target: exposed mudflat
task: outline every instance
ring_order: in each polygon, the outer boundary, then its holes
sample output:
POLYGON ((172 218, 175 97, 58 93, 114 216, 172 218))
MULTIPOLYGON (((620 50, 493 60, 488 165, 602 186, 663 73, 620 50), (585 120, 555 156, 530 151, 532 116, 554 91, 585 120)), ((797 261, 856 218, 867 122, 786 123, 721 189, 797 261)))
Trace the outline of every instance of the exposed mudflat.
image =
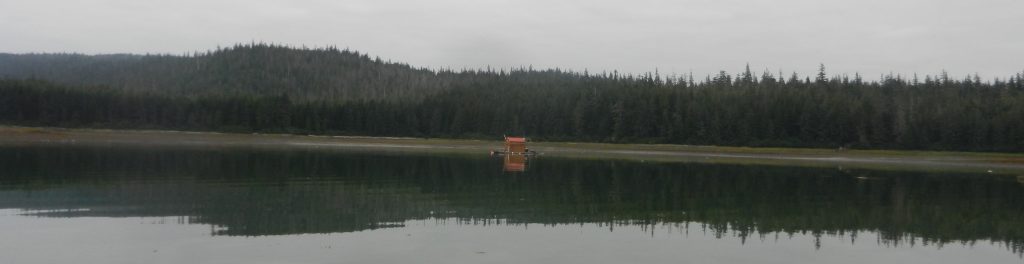
MULTIPOLYGON (((530 148, 538 152, 543 156, 634 160, 642 162, 685 162, 771 164, 775 165, 886 169, 913 170, 946 170, 998 174, 1024 174, 1024 154, 1002 153, 851 150, 724 147, 704 146, 580 143, 544 142, 529 143, 530 148)), ((497 141, 374 137, 314 136, 271 134, 240 134, 204 132, 74 129, 19 127, 0 127, 0 145, 81 145, 191 147, 243 147, 276 148, 343 149, 453 153, 488 155, 490 150, 500 148, 502 143, 497 141)))

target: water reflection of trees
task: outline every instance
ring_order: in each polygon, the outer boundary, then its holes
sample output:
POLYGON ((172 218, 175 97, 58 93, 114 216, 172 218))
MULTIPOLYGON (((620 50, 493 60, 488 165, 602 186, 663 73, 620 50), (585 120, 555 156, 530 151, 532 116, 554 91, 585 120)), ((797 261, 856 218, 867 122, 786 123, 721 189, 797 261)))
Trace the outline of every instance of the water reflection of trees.
POLYGON ((948 174, 841 170, 831 169, 693 164, 653 164, 629 162, 543 158, 533 161, 528 173, 502 173, 502 160, 482 157, 444 157, 389 154, 287 151, 146 150, 80 149, 7 149, 0 150, 1 181, 0 208, 47 209, 85 208, 89 210, 36 211, 38 215, 62 217, 83 216, 184 216, 187 221, 215 225, 217 235, 260 235, 357 231, 394 226, 411 219, 454 218, 467 223, 540 224, 602 223, 609 226, 699 223, 718 236, 734 234, 744 239, 774 233, 848 236, 855 240, 857 232, 878 232, 882 243, 972 243, 981 239, 1002 242, 1016 252, 1024 252, 1024 190, 1015 177, 973 176, 948 174))

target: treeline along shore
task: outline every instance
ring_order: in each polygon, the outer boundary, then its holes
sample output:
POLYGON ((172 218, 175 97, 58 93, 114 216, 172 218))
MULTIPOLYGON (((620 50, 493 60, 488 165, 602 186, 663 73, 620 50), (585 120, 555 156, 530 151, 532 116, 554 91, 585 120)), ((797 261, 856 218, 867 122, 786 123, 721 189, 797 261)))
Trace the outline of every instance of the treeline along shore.
POLYGON ((472 70, 421 69, 333 47, 313 49, 251 43, 184 56, 157 55, 0 54, 0 124, 28 126, 153 129, 343 135, 463 138, 493 138, 505 134, 525 135, 535 140, 624 143, 651 143, 707 145, 939 150, 1016 152, 1024 150, 1024 73, 986 81, 976 76, 956 78, 943 74, 936 76, 886 76, 869 80, 857 75, 829 75, 823 66, 816 76, 745 71, 733 75, 725 72, 702 78, 689 76, 665 78, 658 73, 627 75, 611 72, 594 73, 525 68, 472 70))

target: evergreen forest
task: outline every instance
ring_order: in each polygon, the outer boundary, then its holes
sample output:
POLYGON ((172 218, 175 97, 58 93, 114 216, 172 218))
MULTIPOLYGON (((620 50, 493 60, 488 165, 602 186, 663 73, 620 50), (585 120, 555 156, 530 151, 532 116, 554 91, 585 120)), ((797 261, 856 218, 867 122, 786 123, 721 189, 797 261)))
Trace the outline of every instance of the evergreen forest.
POLYGON ((1024 152, 1024 73, 988 80, 975 76, 953 77, 945 73, 923 76, 886 75, 869 78, 859 75, 830 75, 823 64, 815 76, 745 70, 734 74, 723 72, 698 78, 690 75, 662 77, 658 72, 637 75, 614 72, 596 73, 526 67, 507 69, 422 69, 339 48, 301 48, 255 43, 184 55, 0 54, 0 124, 37 126, 345 135, 500 139, 501 134, 524 135, 533 140, 711 145, 1024 152))

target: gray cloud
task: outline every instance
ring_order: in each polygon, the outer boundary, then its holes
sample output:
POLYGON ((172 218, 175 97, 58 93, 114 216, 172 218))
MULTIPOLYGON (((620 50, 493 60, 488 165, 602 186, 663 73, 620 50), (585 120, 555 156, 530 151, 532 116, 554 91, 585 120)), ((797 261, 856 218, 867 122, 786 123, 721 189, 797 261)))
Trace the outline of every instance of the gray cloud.
POLYGON ((282 44, 315 46, 338 45, 418 66, 462 68, 503 67, 528 65, 599 71, 647 72, 657 69, 666 74, 693 72, 699 75, 725 70, 735 73, 748 63, 756 70, 813 73, 819 62, 827 64, 831 73, 860 73, 870 77, 883 73, 936 73, 944 69, 957 76, 978 72, 984 77, 1002 77, 1024 70, 1024 15, 1024 0, 951 1, 947 0, 808 0, 566 1, 473 1, 469 0, 411 1, 329 1, 325 0, 279 1, 186 0, 178 1, 110 0, 0 0, 0 52, 165 53, 179 54, 255 40, 282 44))

